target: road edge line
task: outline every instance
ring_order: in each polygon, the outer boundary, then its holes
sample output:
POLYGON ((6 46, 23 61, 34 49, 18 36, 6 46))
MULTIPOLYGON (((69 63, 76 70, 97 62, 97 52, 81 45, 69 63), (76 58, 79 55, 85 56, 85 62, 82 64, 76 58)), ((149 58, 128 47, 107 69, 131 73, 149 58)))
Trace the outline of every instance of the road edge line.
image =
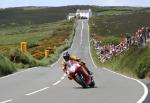
MULTIPOLYGON (((61 53, 58 60, 54 63, 49 65, 49 66, 53 67, 55 65, 60 61, 62 56, 64 52, 69 51, 71 48, 72 50, 73 45, 72 45, 76 35, 74 35, 72 43, 70 48, 69 48, 61 53)), ((75 30, 75 34, 76 32, 77 27, 75 30)))
POLYGON ((83 21, 82 21, 81 34, 80 46, 81 44, 82 46, 82 40, 83 42, 82 38, 83 40, 83 27, 84 29, 83 21))

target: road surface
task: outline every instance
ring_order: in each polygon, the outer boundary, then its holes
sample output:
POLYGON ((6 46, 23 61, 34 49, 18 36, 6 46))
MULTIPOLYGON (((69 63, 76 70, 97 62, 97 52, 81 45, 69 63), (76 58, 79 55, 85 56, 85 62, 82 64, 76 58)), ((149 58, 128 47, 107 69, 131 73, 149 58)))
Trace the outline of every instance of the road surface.
POLYGON ((86 61, 87 65, 94 74, 94 78, 96 83, 96 87, 94 88, 87 89, 83 89, 77 84, 73 81, 70 81, 66 78, 61 69, 61 58, 54 64, 50 66, 46 67, 37 67, 33 68, 7 76, 7 77, 0 78, 0 103, 139 103, 143 100, 144 100, 147 94, 145 91, 146 91, 146 86, 144 89, 144 86, 140 81, 131 79, 110 71, 106 69, 101 69, 96 67, 93 63, 90 55, 89 48, 89 32, 88 21, 86 20, 79 20, 78 25, 76 29, 76 32, 72 46, 69 50, 69 52, 80 57, 81 58, 85 61, 86 61))

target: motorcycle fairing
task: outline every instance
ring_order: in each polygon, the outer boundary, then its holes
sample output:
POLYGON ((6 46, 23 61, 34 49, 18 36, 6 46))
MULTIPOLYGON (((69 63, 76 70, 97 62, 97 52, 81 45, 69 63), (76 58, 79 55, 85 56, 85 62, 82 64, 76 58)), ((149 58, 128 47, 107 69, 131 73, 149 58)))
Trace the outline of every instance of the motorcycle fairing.
POLYGON ((75 73, 78 69, 80 66, 79 64, 72 64, 70 68, 69 66, 67 73, 70 74, 75 73))

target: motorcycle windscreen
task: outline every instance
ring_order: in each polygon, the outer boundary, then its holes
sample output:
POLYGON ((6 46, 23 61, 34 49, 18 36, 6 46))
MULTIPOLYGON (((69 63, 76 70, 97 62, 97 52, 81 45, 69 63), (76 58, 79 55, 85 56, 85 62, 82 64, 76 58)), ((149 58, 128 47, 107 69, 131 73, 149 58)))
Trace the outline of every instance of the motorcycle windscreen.
POLYGON ((76 71, 76 67, 77 66, 73 65, 69 68, 69 72, 70 71, 74 73, 76 71))
POLYGON ((73 64, 69 69, 69 71, 73 72, 73 73, 78 69, 80 65, 76 64, 73 64))

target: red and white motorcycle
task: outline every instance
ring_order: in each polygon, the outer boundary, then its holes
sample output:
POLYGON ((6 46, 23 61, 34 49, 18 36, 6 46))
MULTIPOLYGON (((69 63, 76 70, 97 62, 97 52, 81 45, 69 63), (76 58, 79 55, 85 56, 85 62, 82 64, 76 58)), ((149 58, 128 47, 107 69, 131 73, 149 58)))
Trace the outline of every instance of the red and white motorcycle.
POLYGON ((93 76, 85 73, 86 72, 82 69, 85 67, 81 66, 78 62, 74 63, 69 63, 69 65, 67 65, 66 70, 66 74, 68 75, 68 79, 71 80, 73 79, 74 80, 80 85, 84 88, 88 88, 89 87, 93 88, 95 85, 95 83, 93 79, 93 76))

